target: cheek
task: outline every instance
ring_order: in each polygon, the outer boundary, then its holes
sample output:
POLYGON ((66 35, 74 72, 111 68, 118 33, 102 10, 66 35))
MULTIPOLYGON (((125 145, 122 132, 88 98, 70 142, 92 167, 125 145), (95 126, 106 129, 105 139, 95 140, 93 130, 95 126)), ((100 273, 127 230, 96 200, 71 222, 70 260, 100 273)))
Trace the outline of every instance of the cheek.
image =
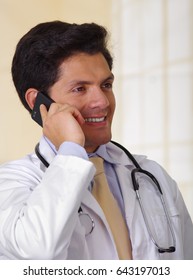
POLYGON ((113 116, 116 106, 116 101, 114 96, 112 93, 112 95, 109 99, 110 109, 111 109, 111 113, 113 116))
POLYGON ((68 104, 75 107, 81 112, 85 110, 86 107, 87 109, 87 101, 85 97, 84 98, 76 96, 71 95, 69 99, 68 97, 68 104))

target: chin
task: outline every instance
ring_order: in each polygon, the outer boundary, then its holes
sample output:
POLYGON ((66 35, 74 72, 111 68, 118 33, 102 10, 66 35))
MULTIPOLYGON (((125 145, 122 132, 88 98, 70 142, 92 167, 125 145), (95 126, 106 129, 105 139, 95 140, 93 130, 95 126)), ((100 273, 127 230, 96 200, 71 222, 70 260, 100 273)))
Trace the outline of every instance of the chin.
POLYGON ((92 140, 90 138, 90 141, 86 141, 85 146, 85 150, 86 148, 87 152, 92 152, 96 151, 99 146, 102 145, 107 144, 110 140, 111 142, 111 134, 105 137, 104 136, 100 138, 101 137, 97 136, 92 140))

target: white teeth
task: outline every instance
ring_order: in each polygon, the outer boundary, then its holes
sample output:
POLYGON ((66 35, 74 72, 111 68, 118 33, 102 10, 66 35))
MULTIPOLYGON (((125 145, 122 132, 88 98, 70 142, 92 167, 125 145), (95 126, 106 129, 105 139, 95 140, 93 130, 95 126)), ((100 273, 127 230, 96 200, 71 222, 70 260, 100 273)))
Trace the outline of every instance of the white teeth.
POLYGON ((105 120, 105 117, 100 117, 102 118, 87 118, 86 117, 85 122, 101 122, 105 120))

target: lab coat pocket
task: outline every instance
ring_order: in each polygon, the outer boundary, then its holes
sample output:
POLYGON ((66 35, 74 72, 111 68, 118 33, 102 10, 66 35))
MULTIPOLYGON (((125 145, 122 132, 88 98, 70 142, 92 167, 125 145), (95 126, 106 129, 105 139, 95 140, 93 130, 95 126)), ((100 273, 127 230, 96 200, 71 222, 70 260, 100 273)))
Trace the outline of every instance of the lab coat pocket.
POLYGON ((87 247, 86 240, 85 235, 86 237, 86 231, 83 225, 81 224, 80 219, 78 219, 77 224, 72 235, 68 250, 68 257, 66 257, 70 260, 75 260, 88 259, 89 257, 89 255, 87 247))
POLYGON ((147 177, 146 180, 141 180, 140 183, 141 188, 140 189, 140 193, 141 201, 143 209, 142 215, 144 219, 146 227, 151 238, 159 247, 164 248, 168 248, 175 245, 175 238, 174 233, 178 227, 179 223, 179 212, 175 205, 167 202, 166 198, 161 195, 157 188, 152 182, 147 180, 147 177))
POLYGON ((179 222, 179 213, 177 209, 173 207, 174 208, 168 208, 166 205, 166 209, 167 213, 162 209, 161 208, 156 211, 150 215, 152 217, 150 218, 151 222, 150 225, 153 237, 154 237, 155 241, 159 247, 164 248, 168 248, 172 246, 175 246, 175 236, 174 232, 176 232, 176 228, 178 228, 179 222))

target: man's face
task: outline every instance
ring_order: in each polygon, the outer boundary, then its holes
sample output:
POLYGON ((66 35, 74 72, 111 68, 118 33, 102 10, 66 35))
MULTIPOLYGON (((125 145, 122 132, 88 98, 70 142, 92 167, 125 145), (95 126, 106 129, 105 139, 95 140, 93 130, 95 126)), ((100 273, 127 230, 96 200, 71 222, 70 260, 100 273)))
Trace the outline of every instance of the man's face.
POLYGON ((67 103, 68 104, 76 107, 80 112, 85 120, 82 129, 85 135, 85 149, 89 152, 95 151, 99 145, 109 142, 111 138, 111 125, 115 107, 115 98, 112 90, 113 76, 103 55, 100 53, 93 55, 89 55, 82 52, 71 57, 63 62, 60 67, 60 76, 58 81, 50 88, 49 95, 55 102, 63 104, 67 103))

